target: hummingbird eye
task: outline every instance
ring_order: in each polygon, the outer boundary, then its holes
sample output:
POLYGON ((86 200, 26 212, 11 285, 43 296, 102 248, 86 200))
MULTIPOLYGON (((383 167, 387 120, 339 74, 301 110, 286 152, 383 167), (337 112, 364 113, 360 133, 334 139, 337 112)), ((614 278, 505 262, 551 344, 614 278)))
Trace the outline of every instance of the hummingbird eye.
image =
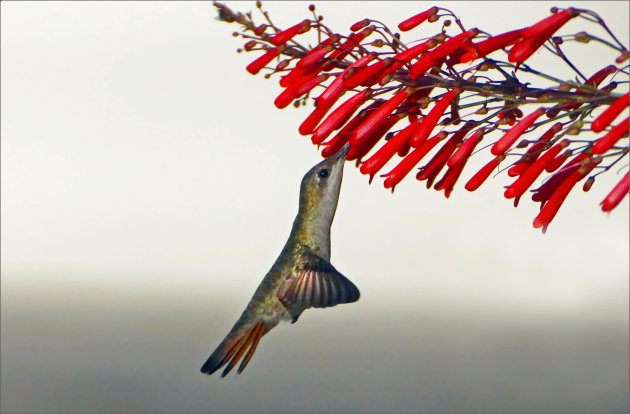
POLYGON ((320 170, 319 170, 317 174, 319 178, 325 178, 329 176, 329 172, 328 169, 324 168, 320 170))

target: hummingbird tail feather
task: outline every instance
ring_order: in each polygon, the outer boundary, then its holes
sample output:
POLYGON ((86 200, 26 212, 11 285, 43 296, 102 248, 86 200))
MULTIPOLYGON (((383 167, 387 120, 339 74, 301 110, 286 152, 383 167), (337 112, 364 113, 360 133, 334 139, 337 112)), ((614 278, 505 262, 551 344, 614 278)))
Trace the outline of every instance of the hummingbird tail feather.
POLYGON ((245 355, 237 371, 239 374, 243 371, 252 357, 262 336, 267 332, 266 326, 264 322, 259 322, 244 330, 228 334, 228 335, 211 355, 201 368, 201 372, 210 375, 222 367, 227 363, 227 366, 220 376, 224 377, 234 368, 241 358, 245 355))

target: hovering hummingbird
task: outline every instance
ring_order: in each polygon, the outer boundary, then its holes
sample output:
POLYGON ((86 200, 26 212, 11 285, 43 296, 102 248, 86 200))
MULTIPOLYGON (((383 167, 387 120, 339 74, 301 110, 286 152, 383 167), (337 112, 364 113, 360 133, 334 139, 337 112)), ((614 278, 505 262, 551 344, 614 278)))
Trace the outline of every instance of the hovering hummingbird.
POLYGON ((226 337, 202 366, 201 372, 210 375, 227 364, 221 376, 226 376, 243 357, 237 373, 241 373, 252 357, 261 338, 281 321, 286 320, 295 323, 303 311, 311 307, 322 308, 358 301, 360 295, 357 287, 330 264, 330 231, 338 201, 345 157, 349 148, 347 144, 338 154, 322 161, 305 174, 301 183, 298 213, 294 221, 290 235, 278 258, 265 276, 242 314, 226 337))

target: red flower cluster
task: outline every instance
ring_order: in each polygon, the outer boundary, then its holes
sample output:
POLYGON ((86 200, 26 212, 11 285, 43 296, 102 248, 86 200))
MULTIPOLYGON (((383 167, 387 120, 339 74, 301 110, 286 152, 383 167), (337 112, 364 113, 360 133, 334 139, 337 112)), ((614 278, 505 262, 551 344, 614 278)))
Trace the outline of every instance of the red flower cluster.
MULTIPOLYGON (((299 134, 310 135, 314 144, 323 146, 322 155, 328 157, 349 142, 348 160, 354 160, 370 181, 390 162, 393 168, 385 174, 384 187, 393 189, 426 157, 433 154, 417 173, 415 178, 449 197, 471 156, 488 148, 492 159, 466 181, 465 188, 473 192, 509 157, 519 156, 508 168, 508 175, 517 179, 505 189, 505 198, 514 198, 514 206, 542 174, 551 174, 541 186, 531 191, 533 200, 541 203, 541 210, 534 222, 534 227, 546 229, 575 185, 597 169, 583 185, 584 192, 590 189, 597 175, 608 170, 628 154, 628 145, 619 142, 628 136, 629 118, 612 125, 629 104, 629 94, 615 95, 616 81, 599 87, 610 76, 627 76, 627 71, 610 64, 582 82, 567 81, 547 89, 537 89, 522 83, 515 77, 517 71, 539 74, 524 63, 542 47, 570 63, 560 46, 569 39, 585 43, 585 32, 567 37, 554 35, 570 20, 579 17, 603 26, 603 21, 594 12, 575 8, 553 9, 551 15, 531 25, 493 36, 476 28, 465 29, 459 19, 455 19, 460 32, 449 36, 446 31, 454 14, 446 9, 434 6, 401 22, 397 27, 405 33, 425 23, 443 22, 441 31, 412 46, 405 45, 399 36, 376 20, 364 19, 352 24, 348 36, 333 32, 318 18, 303 21, 285 30, 275 28, 264 12, 269 24, 255 26, 249 15, 234 12, 216 2, 223 20, 238 22, 254 35, 242 35, 248 39, 244 50, 265 50, 264 54, 246 67, 254 75, 276 58, 287 56, 270 73, 281 73, 280 86, 284 88, 274 102, 278 108, 305 103, 311 91, 318 87, 324 89, 315 99, 315 107, 299 127, 299 134), (320 40, 313 48, 302 46, 296 38, 314 28, 320 40), (552 121, 556 122, 535 140, 527 139, 541 127, 552 121), (573 138, 589 130, 603 135, 591 140, 573 138), (482 140, 496 131, 498 138, 475 151, 482 140), (501 62, 489 56, 502 51, 508 60, 501 62), (353 92, 349 98, 342 100, 345 92, 353 92), (530 110, 528 104, 535 104, 538 109, 530 110), (513 68, 512 75, 501 68, 513 68), (596 116, 599 107, 607 108, 596 116), (397 126, 404 119, 407 125, 397 126)), ((614 209, 628 192, 628 174, 602 203, 603 211, 614 209)), ((617 65, 628 59, 627 48, 614 39, 606 44, 620 52, 617 65)))

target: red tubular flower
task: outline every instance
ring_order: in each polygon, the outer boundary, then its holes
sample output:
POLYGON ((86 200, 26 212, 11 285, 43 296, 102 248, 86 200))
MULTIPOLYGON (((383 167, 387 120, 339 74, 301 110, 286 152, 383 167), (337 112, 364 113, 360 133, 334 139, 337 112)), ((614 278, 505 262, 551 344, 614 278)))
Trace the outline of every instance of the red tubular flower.
POLYGON ((521 159, 512 166, 508 171, 508 176, 513 177, 519 175, 523 172, 534 162, 535 162, 553 137, 556 134, 562 129, 563 124, 559 122, 555 124, 540 137, 528 150, 521 158, 521 159))
POLYGON ((630 118, 627 118, 619 124, 614 127, 605 135, 601 138, 596 141, 592 148, 592 153, 598 155, 604 153, 614 146, 619 139, 623 136, 628 133, 629 128, 630 124, 630 118))
POLYGON ((420 125, 415 121, 397 133, 391 138, 368 159, 362 163, 360 170, 361 174, 370 174, 370 182, 372 181, 373 177, 408 141, 413 131, 420 125))
POLYGON ((521 120, 513 127, 508 131, 495 143, 491 149, 491 153, 494 155, 499 155, 505 153, 524 132, 527 128, 531 126, 539 116, 545 113, 545 108, 540 108, 525 117, 521 120))
POLYGON ((504 194, 505 198, 509 198, 520 197, 531 185, 542 172, 549 162, 555 158, 562 149, 569 145, 569 141, 563 140, 558 144, 546 151, 542 156, 529 166, 529 168, 523 172, 515 182, 508 186, 504 194))
POLYGON ((455 87, 448 92, 437 101, 429 113, 424 117, 420 126, 414 133, 410 141, 410 145, 416 148, 422 144, 432 132, 446 109, 457 95, 461 92, 461 88, 455 87))
POLYGON ((323 143, 325 147, 322 151, 322 156, 327 157, 336 153, 347 143, 353 131, 365 120, 367 116, 386 101, 380 100, 376 100, 367 107, 363 109, 349 122, 331 139, 327 142, 323 143))
POLYGON ((409 93, 409 89, 405 88, 393 96, 375 111, 355 130, 349 141, 351 146, 355 147, 359 147, 363 141, 375 131, 383 122, 407 97, 409 93))
MULTIPOLYGON (((405 114, 396 114, 388 117, 370 134, 356 146, 351 146, 351 147, 346 156, 346 160, 356 160, 360 161, 376 144, 395 124, 406 116, 405 114)), ((352 140, 352 135, 350 138, 350 143, 352 140)))
POLYGON ((508 60, 519 65, 532 55, 538 49, 561 27, 572 18, 578 16, 580 12, 572 8, 569 8, 558 12, 527 28, 525 28, 521 34, 521 41, 511 48, 508 55, 508 60))
POLYGON ((548 36, 542 36, 525 39, 520 41, 513 46, 510 50, 508 54, 508 61, 517 64, 517 67, 527 59, 544 44, 551 35, 550 33, 548 36))
POLYGON ((398 25, 399 30, 404 31, 402 32, 408 31, 416 27, 434 15, 438 12, 439 8, 434 6, 427 10, 409 18, 398 25))
POLYGON ((363 85, 368 87, 376 83, 378 78, 371 82, 365 82, 372 78, 384 69, 386 65, 386 60, 380 60, 375 63, 364 68, 360 68, 351 76, 344 80, 344 87, 347 89, 352 89, 360 85, 363 85))
POLYGON ((294 84, 294 83, 303 82, 313 77, 312 73, 309 73, 311 68, 306 69, 295 67, 289 71, 286 76, 282 76, 279 82, 280 86, 284 87, 288 87, 294 84))
POLYGON ((545 168, 545 171, 550 172, 550 173, 555 171, 572 155, 573 151, 569 149, 549 162, 545 168))
POLYGON ((325 81, 328 77, 328 75, 321 75, 308 80, 300 84, 295 84, 287 88, 278 96, 274 102, 275 106, 281 109, 287 106, 295 99, 305 94, 311 90, 316 86, 320 84, 325 81))
POLYGON ((501 161, 505 159, 505 154, 497 156, 483 167, 467 182, 465 186, 466 190, 470 191, 474 191, 479 188, 501 161))
POLYGON ((278 56, 279 52, 277 47, 267 51, 267 52, 249 64, 246 68, 248 72, 255 75, 271 61, 278 56))
POLYGON ((485 128, 480 128, 464 141, 461 145, 448 160, 447 165, 452 168, 460 164, 465 163, 474 150, 478 143, 482 140, 485 128))
POLYGON ((555 190, 568 176, 582 165, 582 163, 588 163, 590 159, 590 153, 583 152, 574 157, 569 163, 558 172, 553 175, 538 188, 533 191, 532 200, 544 204, 555 190))
POLYGON ((388 173, 381 176, 386 177, 384 184, 384 188, 392 188, 392 193, 395 187, 422 159, 438 142, 445 138, 447 134, 444 132, 440 132, 428 140, 421 146, 415 149, 409 154, 393 169, 388 173))
POLYGON ((416 174, 416 179, 421 181, 427 179, 427 188, 430 188, 433 182, 448 160, 455 150, 459 141, 454 135, 447 141, 427 164, 419 169, 421 170, 416 174))
POLYGON ((555 216, 560 207, 573 187, 583 176, 585 168, 579 168, 574 171, 553 193, 549 199, 549 201, 543 205, 541 210, 534 220, 533 225, 534 228, 538 228, 543 227, 543 233, 545 233, 548 226, 555 216))
POLYGON ((425 74, 434 64, 455 51, 462 45, 464 41, 475 36, 479 33, 477 29, 472 29, 450 38, 438 46, 434 49, 430 51, 410 67, 410 77, 414 80, 418 77, 425 74))
POLYGON ((320 84, 328 79, 329 75, 325 74, 313 78, 303 83, 292 86, 295 90, 295 97, 299 97, 305 94, 311 90, 316 86, 320 84))
POLYGON ((298 130, 301 135, 310 135, 314 130, 319 123, 327 113, 327 109, 324 109, 316 107, 307 118, 303 121, 298 130))
POLYGON ((371 95, 371 89, 366 89, 356 94, 338 107, 316 128, 311 138, 313 143, 319 145, 329 136, 332 131, 336 129, 349 119, 362 103, 371 95))
POLYGON ((346 91, 343 85, 343 76, 350 68, 362 65, 366 63, 374 57, 374 54, 369 53, 353 63, 340 74, 335 79, 319 97, 315 98, 316 102, 315 106, 316 108, 303 123, 299 126, 299 133, 303 135, 307 135, 311 134, 319 123, 341 95, 346 91))
POLYGON ((550 32, 549 37, 556 31, 572 18, 578 16, 579 12, 572 8, 567 8, 552 15, 527 28, 523 29, 522 36, 524 39, 545 35, 550 32))
POLYGON ((426 165, 420 168, 420 172, 415 176, 419 180, 427 179, 427 188, 430 188, 434 180, 457 148, 457 145, 461 142, 463 138, 478 122, 473 121, 468 121, 465 125, 452 135, 451 137, 426 165))
POLYGON ((330 54, 330 59, 334 59, 341 60, 348 54, 357 46, 368 36, 374 31, 376 27, 371 25, 359 32, 351 34, 346 41, 341 44, 335 51, 330 54))
POLYGON ((429 40, 414 46, 406 50, 399 53, 393 57, 393 63, 389 66, 383 70, 378 80, 379 84, 384 85, 384 78, 391 73, 392 73, 399 69, 412 59, 425 52, 429 49, 437 45, 437 41, 434 39, 429 39, 429 40))
MULTIPOLYGON (((614 65, 610 65, 600 70, 593 75, 587 80, 586 85, 594 86, 596 87, 607 77, 612 74, 617 72, 618 70, 614 65)), ((556 106, 563 110, 573 110, 577 109, 584 104, 573 101, 567 101, 556 106)), ((576 90, 576 94, 583 94, 585 90, 580 89, 576 90)))
POLYGON ((319 48, 315 48, 298 61, 295 67, 304 69, 308 68, 319 60, 323 58, 323 57, 334 49, 334 45, 329 44, 319 48))
POLYGON ((475 51, 471 51, 464 53, 460 60, 460 63, 466 63, 478 58, 487 56, 489 54, 497 50, 510 45, 517 41, 521 36, 523 29, 519 29, 494 36, 475 44, 474 43, 475 51))
POLYGON ((283 44, 298 34, 304 33, 310 30, 310 20, 305 20, 285 30, 280 32, 275 35, 269 40, 272 44, 277 45, 283 44))
POLYGON ((290 104, 296 97, 295 88, 291 87, 283 90, 274 101, 275 106, 280 109, 284 108, 290 104))
POLYGON ((627 93, 618 98, 595 119, 591 125, 591 130, 595 132, 600 132, 610 125, 614 120, 624 109, 630 105, 630 93, 627 93))
POLYGON ((604 212, 608 212, 615 208, 629 192, 629 188, 630 182, 629 177, 629 173, 626 173, 624 177, 620 181, 600 204, 604 212))

